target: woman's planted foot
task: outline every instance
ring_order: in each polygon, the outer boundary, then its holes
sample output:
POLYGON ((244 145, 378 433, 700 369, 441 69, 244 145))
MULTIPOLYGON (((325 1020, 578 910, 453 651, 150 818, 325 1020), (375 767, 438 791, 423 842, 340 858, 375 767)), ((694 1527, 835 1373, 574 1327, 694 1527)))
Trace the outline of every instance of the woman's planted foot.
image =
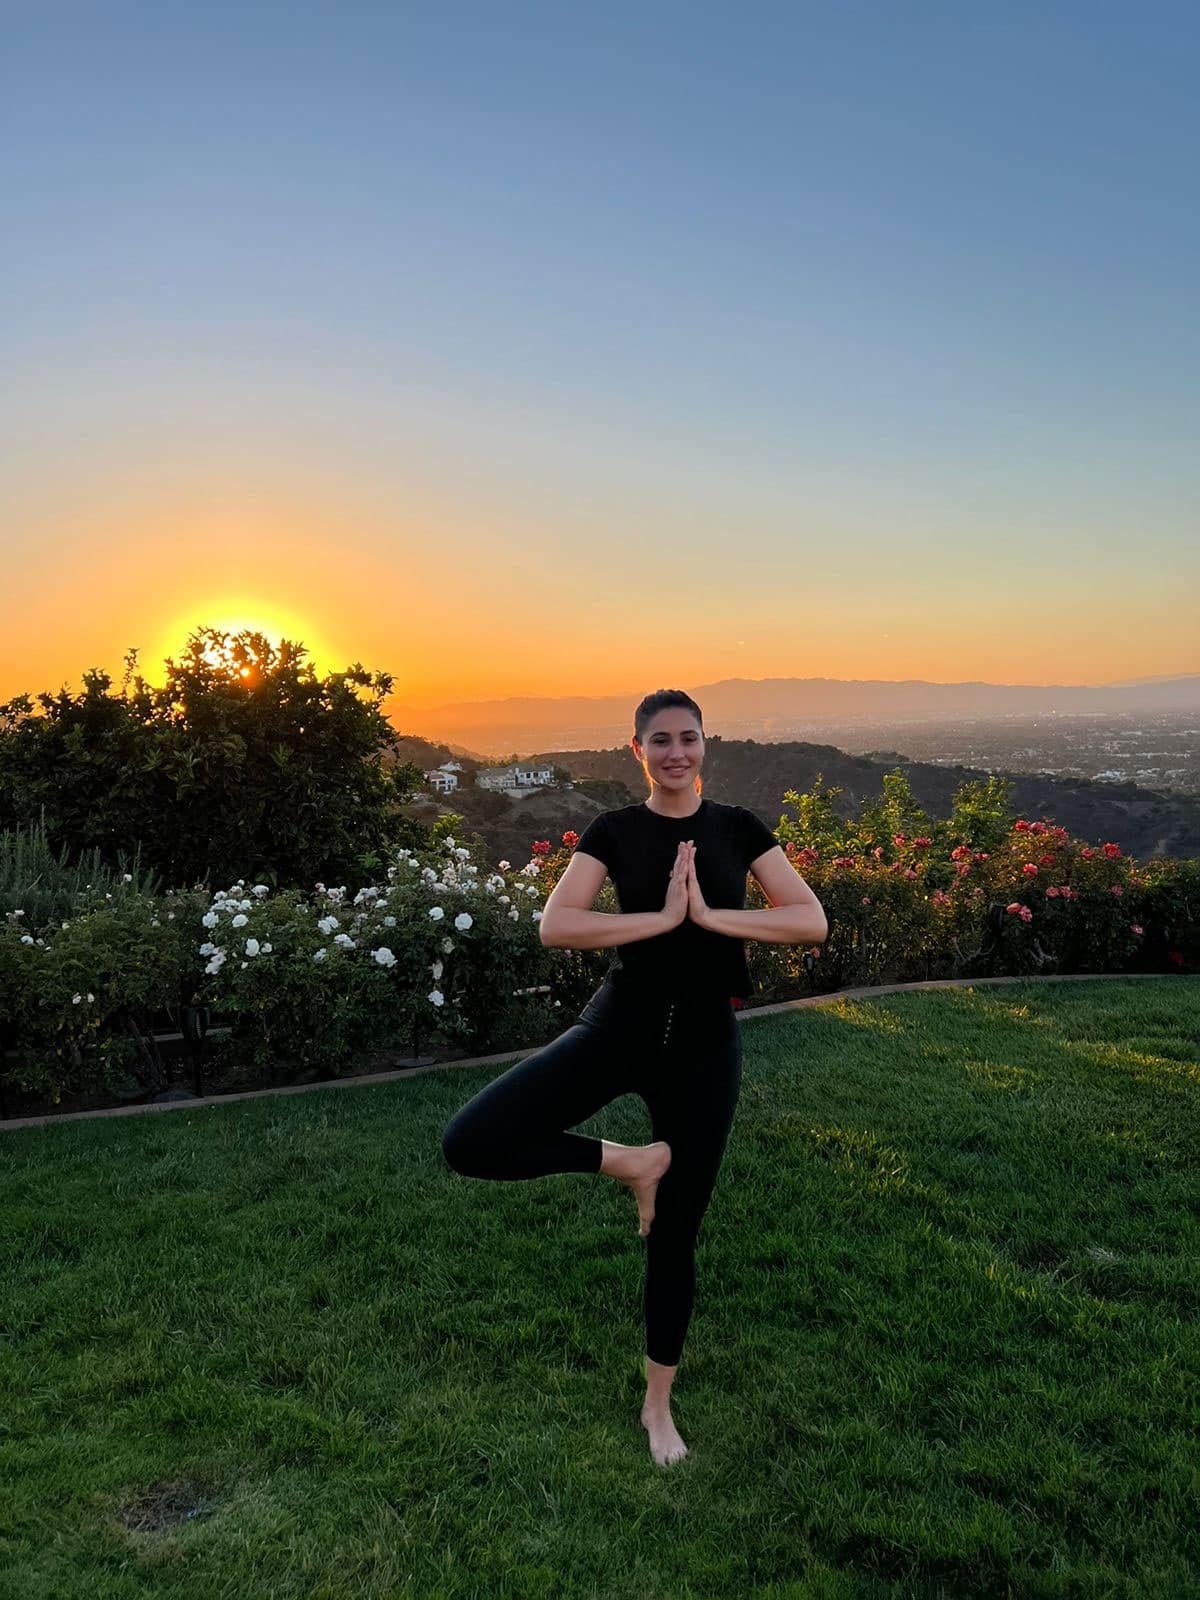
POLYGON ((658 1465, 667 1465, 679 1460, 689 1453, 674 1424, 669 1409, 644 1405, 639 1419, 648 1432, 651 1454, 658 1465))

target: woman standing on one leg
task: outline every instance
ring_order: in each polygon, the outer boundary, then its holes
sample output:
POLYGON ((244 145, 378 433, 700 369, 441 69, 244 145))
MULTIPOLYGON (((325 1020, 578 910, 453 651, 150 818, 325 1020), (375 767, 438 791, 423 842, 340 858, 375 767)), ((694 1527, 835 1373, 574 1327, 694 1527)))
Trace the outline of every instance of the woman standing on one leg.
POLYGON ((740 1088, 741 1054, 736 1012, 750 991, 744 939, 807 944, 825 939, 828 927, 821 906, 764 824, 747 809, 700 798, 704 740, 700 707, 681 690, 659 690, 637 707, 632 746, 651 786, 648 800, 600 814, 589 823, 542 914, 540 932, 543 945, 579 949, 613 948, 614 958, 602 984, 567 1031, 490 1083, 455 1115, 442 1137, 449 1164, 466 1175, 513 1180, 564 1172, 605 1173, 633 1189, 647 1248, 644 1300, 647 1392, 641 1415, 655 1460, 664 1465, 688 1453, 670 1415, 670 1392, 695 1300, 697 1236, 719 1171, 740 1088), (651 1115, 653 1139, 645 1146, 627 1146, 567 1132, 623 1093, 641 1095, 651 1115), (772 905, 766 910, 744 910, 747 871, 752 871, 772 905), (620 913, 590 910, 607 872, 613 880, 620 913))

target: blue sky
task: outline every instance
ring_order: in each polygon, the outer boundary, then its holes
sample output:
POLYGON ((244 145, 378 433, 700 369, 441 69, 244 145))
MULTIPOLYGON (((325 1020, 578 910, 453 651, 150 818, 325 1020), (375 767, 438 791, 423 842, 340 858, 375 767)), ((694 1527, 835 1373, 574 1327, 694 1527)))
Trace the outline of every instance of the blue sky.
POLYGON ((416 698, 484 692, 607 692, 642 682, 785 674, 1086 681, 1196 669, 1200 223, 1196 207, 1198 10, 1185 6, 1029 5, 60 5, 8 8, 0 112, 7 243, 0 266, 8 388, 2 419, 12 450, 0 492, 20 593, 9 636, 51 679, 79 674, 78 644, 115 664, 152 605, 173 618, 233 597, 248 615, 300 617, 329 648, 395 670, 416 698), (79 580, 97 551, 107 552, 108 588, 79 580), (470 620, 471 642, 445 653, 453 617, 470 620), (623 625, 630 643, 614 682, 612 636, 623 625))

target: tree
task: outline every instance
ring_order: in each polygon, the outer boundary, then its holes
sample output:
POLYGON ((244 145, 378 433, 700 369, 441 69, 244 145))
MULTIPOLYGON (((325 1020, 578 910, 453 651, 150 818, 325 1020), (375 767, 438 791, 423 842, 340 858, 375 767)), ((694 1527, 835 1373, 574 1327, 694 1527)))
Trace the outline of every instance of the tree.
POLYGON ((277 648, 261 633, 203 627, 193 632, 179 661, 168 657, 165 685, 152 688, 136 670, 137 650, 128 652, 120 692, 99 669, 84 673, 82 694, 39 694, 40 716, 27 695, 0 705, 0 829, 27 825, 43 814, 50 842, 76 855, 96 846, 106 862, 141 848, 142 862, 171 885, 227 886, 241 876, 281 886, 343 881, 363 872, 389 843, 423 843, 423 830, 399 811, 422 779, 415 764, 384 761, 397 736, 380 709, 394 681, 357 663, 319 679, 300 645, 284 639, 277 648))

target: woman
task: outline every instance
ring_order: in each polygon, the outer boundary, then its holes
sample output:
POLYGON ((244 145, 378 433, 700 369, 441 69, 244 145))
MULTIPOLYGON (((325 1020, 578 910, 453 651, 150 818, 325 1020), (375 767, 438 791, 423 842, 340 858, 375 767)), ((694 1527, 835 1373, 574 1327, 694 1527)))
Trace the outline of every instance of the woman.
POLYGON ((825 939, 828 925, 819 903, 765 825, 750 810, 701 798, 704 749, 701 709, 683 690, 659 690, 637 706, 632 747, 649 783, 648 800, 600 814, 586 826, 538 924, 544 946, 615 951, 606 977, 569 1029, 490 1083, 455 1116, 442 1135, 445 1158, 461 1174, 507 1180, 564 1172, 603 1173, 630 1187, 636 1198, 647 1257, 643 1296, 646 1337, 646 1394, 641 1413, 654 1460, 662 1466, 688 1454, 670 1414, 670 1393, 696 1296, 696 1242, 721 1161, 741 1086, 741 1046, 736 1014, 750 992, 744 939, 807 944, 825 939), (644 1146, 628 1146, 565 1131, 626 1092, 641 1095, 650 1114, 653 1139, 644 1146), (746 872, 751 870, 771 903, 770 909, 745 911, 746 872), (607 872, 612 876, 620 912, 590 910, 607 872))

